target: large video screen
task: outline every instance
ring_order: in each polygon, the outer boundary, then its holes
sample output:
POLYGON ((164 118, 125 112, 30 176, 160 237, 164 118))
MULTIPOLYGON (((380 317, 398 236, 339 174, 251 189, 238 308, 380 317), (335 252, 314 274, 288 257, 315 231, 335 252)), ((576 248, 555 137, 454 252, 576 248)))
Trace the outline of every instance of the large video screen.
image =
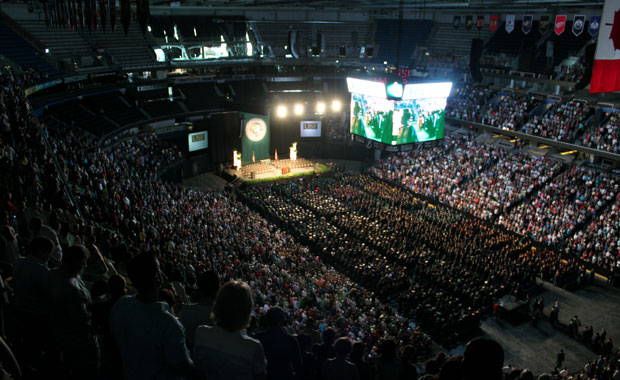
POLYGON ((351 133, 362 136, 375 141, 390 145, 395 145, 436 140, 444 138, 444 127, 446 98, 432 98, 403 100, 397 101, 372 97, 360 94, 351 93, 351 133))

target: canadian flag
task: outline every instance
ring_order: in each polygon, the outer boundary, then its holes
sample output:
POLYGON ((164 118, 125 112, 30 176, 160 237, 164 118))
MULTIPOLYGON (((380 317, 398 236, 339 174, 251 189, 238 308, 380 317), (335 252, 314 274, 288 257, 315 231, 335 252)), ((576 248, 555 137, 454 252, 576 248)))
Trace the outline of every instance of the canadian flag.
POLYGON ((599 32, 597 45, 590 86, 590 93, 620 91, 620 0, 606 0, 604 6, 599 32))

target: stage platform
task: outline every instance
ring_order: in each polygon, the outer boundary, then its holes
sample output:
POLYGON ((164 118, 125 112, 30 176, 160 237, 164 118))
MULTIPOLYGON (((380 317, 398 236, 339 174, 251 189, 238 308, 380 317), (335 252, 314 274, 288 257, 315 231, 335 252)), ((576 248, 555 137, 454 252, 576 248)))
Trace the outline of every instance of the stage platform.
POLYGON ((255 163, 242 166, 240 170, 233 168, 225 169, 228 174, 239 178, 244 181, 276 180, 281 178, 285 178, 308 174, 315 172, 324 172, 329 171, 329 167, 317 162, 301 158, 296 159, 298 160, 293 161, 289 159, 275 160, 263 160, 259 163, 255 163))

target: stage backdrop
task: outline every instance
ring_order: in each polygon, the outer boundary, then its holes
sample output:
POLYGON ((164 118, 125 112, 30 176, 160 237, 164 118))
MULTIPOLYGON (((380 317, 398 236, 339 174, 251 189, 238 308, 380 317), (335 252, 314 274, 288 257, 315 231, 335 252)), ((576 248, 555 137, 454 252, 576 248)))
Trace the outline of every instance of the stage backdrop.
POLYGON ((242 130, 242 162, 244 165, 251 164, 254 156, 256 162, 262 159, 266 159, 270 158, 270 154, 269 150, 270 146, 270 137, 269 116, 260 115, 248 113, 239 113, 242 130))

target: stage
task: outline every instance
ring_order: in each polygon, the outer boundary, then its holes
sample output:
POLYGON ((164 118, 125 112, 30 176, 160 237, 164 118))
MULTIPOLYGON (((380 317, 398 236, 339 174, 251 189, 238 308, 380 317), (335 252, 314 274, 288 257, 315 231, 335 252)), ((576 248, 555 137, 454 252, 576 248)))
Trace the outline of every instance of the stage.
POLYGON ((301 158, 294 160, 287 159, 275 160, 262 160, 259 162, 241 166, 240 171, 234 167, 226 169, 227 174, 237 177, 244 181, 257 181, 274 180, 316 173, 322 173, 330 170, 329 167, 317 162, 301 158))

